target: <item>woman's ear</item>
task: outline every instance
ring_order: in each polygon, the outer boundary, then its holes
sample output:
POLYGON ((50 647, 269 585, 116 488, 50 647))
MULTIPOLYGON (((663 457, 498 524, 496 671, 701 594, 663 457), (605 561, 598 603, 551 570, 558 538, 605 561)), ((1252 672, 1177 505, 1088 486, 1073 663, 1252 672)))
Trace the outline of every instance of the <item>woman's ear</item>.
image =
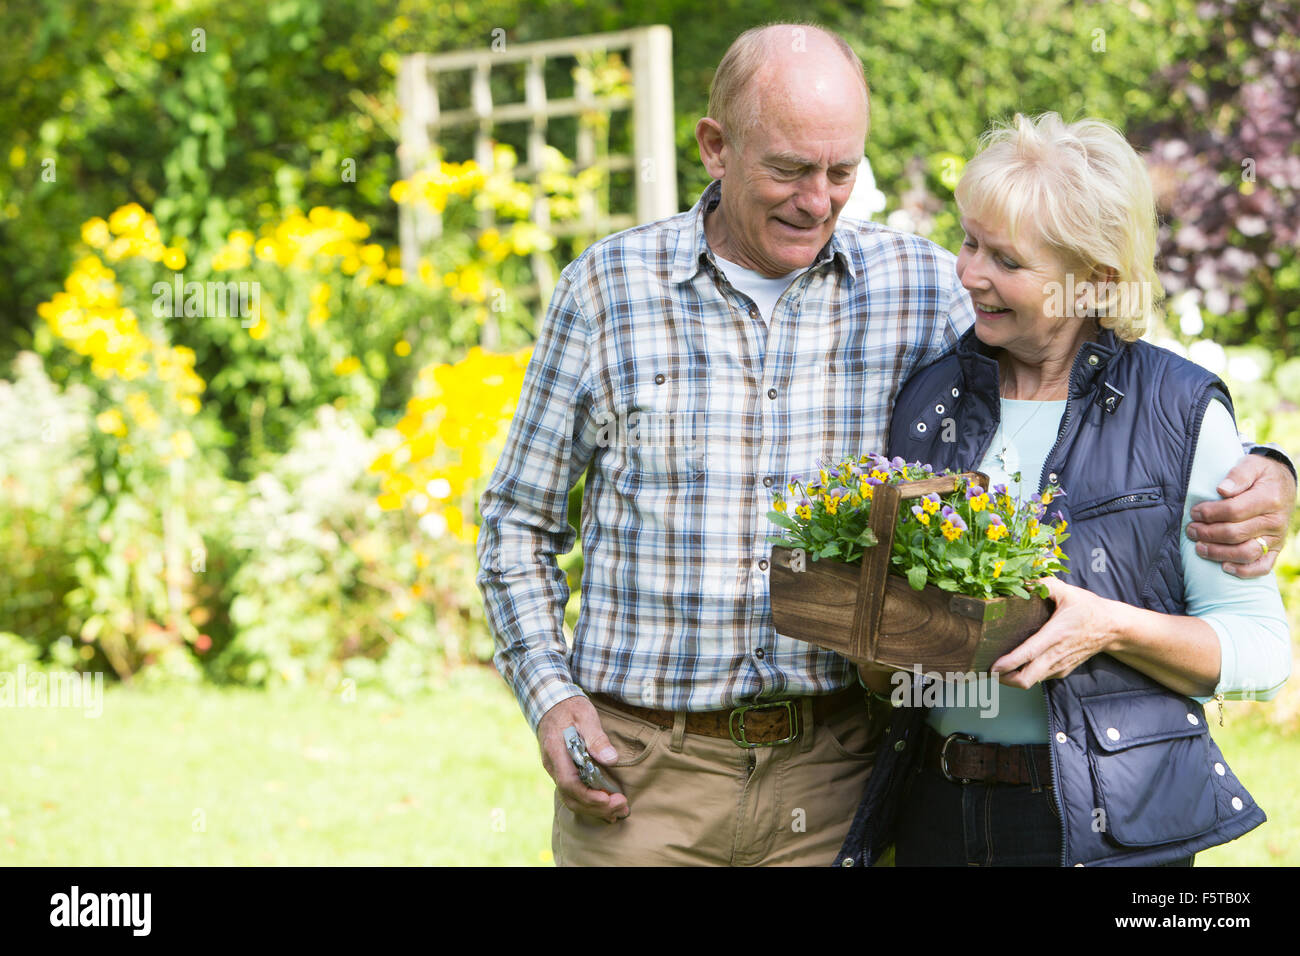
POLYGON ((1098 265, 1092 268, 1086 281, 1076 287, 1078 291, 1076 302, 1076 315, 1096 317, 1099 309, 1104 311, 1113 305, 1112 298, 1119 293, 1117 283, 1118 271, 1112 267, 1098 265))

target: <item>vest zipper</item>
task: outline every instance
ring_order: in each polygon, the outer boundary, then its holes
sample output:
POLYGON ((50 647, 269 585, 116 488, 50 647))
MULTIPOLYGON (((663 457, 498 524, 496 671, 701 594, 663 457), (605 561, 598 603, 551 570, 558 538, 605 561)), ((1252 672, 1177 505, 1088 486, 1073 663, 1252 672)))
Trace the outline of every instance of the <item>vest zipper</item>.
POLYGON ((1060 858, 1062 867, 1067 866, 1066 851, 1066 820, 1062 801, 1056 752, 1054 746, 1055 733, 1053 723, 1051 704, 1046 684, 1044 681, 1042 685, 1048 716, 1048 741, 1049 753, 1052 776, 1052 788, 1053 800, 1058 812, 1061 828, 1061 843, 1060 858))
MULTIPOLYGON (((1052 774, 1052 787, 1054 802, 1058 811, 1061 828, 1061 844, 1060 857, 1062 868, 1067 865, 1066 839, 1067 835, 1067 823, 1062 800, 1057 757, 1054 745, 1055 741, 1051 704, 1045 681, 1043 687, 1044 698, 1048 713, 1049 752, 1052 774)), ((1067 430, 1071 416, 1073 402, 1067 402, 1067 407, 1061 423, 1056 441, 1045 459, 1038 490, 1041 493, 1052 459, 1060 445, 1067 430)))

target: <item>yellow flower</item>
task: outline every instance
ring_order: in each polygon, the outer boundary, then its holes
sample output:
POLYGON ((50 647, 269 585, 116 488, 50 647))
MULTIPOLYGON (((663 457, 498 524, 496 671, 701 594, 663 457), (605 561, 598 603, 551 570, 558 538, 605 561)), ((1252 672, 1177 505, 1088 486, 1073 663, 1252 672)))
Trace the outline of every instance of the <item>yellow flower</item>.
POLYGON ((84 242, 91 247, 102 249, 110 243, 111 237, 108 224, 103 218, 95 217, 82 224, 81 235, 84 242))
POLYGON ((824 505, 827 513, 833 515, 837 514, 840 498, 836 496, 825 495, 823 498, 824 505))
POLYGON ((795 508, 796 516, 805 521, 810 519, 811 515, 811 508, 808 506, 800 505, 795 508))
POLYGON ((969 504, 972 512, 978 512, 984 510, 987 506, 989 502, 989 497, 986 492, 981 494, 974 496, 969 499, 969 504))
POLYGON ((951 521, 944 521, 941 526, 941 530, 945 538, 949 541, 955 541, 962 533, 961 529, 957 528, 951 521))
POLYGON ((781 499, 776 499, 773 503, 773 509, 779 513, 785 513, 787 506, 785 501, 781 499))
POLYGON ((352 374, 361 368, 360 360, 353 356, 344 359, 336 363, 333 367, 334 374, 341 376, 352 374))
POLYGON ((404 357, 407 356, 411 353, 411 344, 407 341, 403 339, 396 342, 393 349, 396 355, 404 357))
POLYGON ((1043 505, 1050 504, 1054 497, 1051 491, 1047 490, 1042 493, 1041 500, 1043 505))
POLYGON ((162 256, 163 264, 169 269, 176 271, 183 269, 186 264, 186 256, 181 250, 173 247, 167 247, 162 256))
POLYGON ((990 524, 986 531, 986 535, 988 539, 996 542, 1007 535, 1008 531, 1007 527, 1003 524, 990 524))
POLYGON ((196 447, 194 440, 190 432, 186 430, 180 430, 169 436, 173 451, 179 458, 189 458, 194 454, 196 447))
POLYGON ((1005 560, 997 560, 993 566, 993 575, 995 578, 999 577, 1005 564, 1005 560))
POLYGON ((127 429, 121 413, 116 409, 112 409, 99 413, 96 417, 96 424, 102 432, 119 437, 124 437, 127 433, 127 429))

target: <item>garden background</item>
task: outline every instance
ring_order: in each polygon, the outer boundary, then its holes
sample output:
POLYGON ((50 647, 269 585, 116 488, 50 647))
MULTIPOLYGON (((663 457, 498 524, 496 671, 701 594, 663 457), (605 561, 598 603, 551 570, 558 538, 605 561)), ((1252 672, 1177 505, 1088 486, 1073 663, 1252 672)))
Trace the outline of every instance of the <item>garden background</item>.
MULTIPOLYGON (((0 1, 0 125, 7 154, 0 152, 0 673, 106 673, 103 711, 5 706, 0 785, 0 864, 548 863, 551 791, 522 716, 494 670, 475 577, 476 499, 502 445, 542 306, 535 294, 539 256, 557 271, 597 235, 555 239, 529 222, 531 204, 545 196, 554 222, 576 219, 583 203, 627 204, 632 178, 575 166, 573 143, 586 123, 606 151, 627 149, 628 124, 593 111, 553 124, 545 176, 516 177, 527 129, 502 127, 490 165, 472 163, 469 142, 448 138, 442 164, 410 181, 398 176, 396 75, 403 54, 471 49, 657 24, 672 27, 678 208, 688 209, 706 183, 692 136, 716 61, 740 29, 789 16, 783 2, 432 2, 408 0, 0 1), (181 272, 185 281, 259 284, 250 315, 157 314, 158 291, 181 272), (444 230, 412 271, 401 268, 397 235, 402 204, 439 212, 444 230)), ((958 248, 951 187, 990 119, 1049 109, 1111 120, 1147 153, 1162 205, 1162 278, 1172 296, 1167 326, 1151 335, 1222 374, 1232 386, 1242 431, 1300 454, 1300 8, 1288 1, 871 0, 806 4, 801 12, 844 34, 863 58, 874 98, 867 154, 887 206, 875 218, 958 248)), ((1300 686, 1294 681, 1275 702, 1230 704, 1216 736, 1272 821, 1244 839, 1202 855, 1201 862, 1246 865, 1300 863, 1300 686)), ((617 57, 593 57, 552 68, 604 92, 624 90, 629 76, 617 57)), ((1295 633, 1300 622, 1300 544, 1293 535, 1276 567, 1295 633)), ((494 98, 522 99, 509 73, 494 78, 494 98)), ((580 555, 567 562, 576 614, 580 555)))

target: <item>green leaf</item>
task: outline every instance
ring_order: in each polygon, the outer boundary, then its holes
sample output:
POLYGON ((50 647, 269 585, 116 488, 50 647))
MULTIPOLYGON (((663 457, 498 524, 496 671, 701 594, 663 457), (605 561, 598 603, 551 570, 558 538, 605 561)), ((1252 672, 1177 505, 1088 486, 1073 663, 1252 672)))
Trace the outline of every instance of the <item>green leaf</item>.
POLYGON ((913 589, 919 591, 923 589, 927 581, 928 576, 926 568, 922 566, 916 566, 909 569, 907 573, 908 582, 913 589))
POLYGON ((769 520, 781 527, 794 531, 798 531, 799 527, 795 522, 786 515, 771 509, 767 514, 769 520))
POLYGON ((958 584, 954 579, 946 577, 940 577, 935 583, 942 590, 954 592, 958 590, 958 584))

